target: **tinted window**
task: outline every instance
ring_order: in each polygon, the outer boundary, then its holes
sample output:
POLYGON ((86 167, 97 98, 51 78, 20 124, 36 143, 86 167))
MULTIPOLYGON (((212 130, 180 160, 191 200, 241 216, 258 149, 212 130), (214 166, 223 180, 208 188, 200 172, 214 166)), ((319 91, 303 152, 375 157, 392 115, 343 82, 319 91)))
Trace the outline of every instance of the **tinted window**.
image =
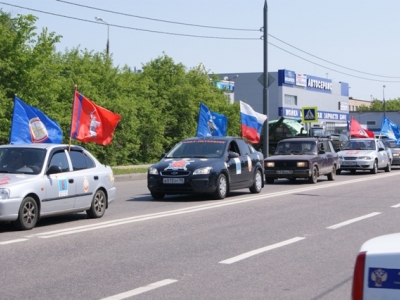
POLYGON ((239 147, 240 153, 240 155, 249 155, 251 153, 251 149, 250 149, 248 144, 243 140, 237 139, 239 140, 236 140, 237 143, 239 147))
POLYGON ((88 157, 85 153, 78 151, 70 151, 69 153, 73 168, 74 171, 92 168, 96 167, 95 166, 95 164, 90 157, 88 157))
POLYGON ((63 150, 62 152, 57 152, 52 156, 49 164, 49 168, 52 166, 59 166, 63 173, 64 172, 68 172, 69 170, 69 166, 66 154, 63 150))

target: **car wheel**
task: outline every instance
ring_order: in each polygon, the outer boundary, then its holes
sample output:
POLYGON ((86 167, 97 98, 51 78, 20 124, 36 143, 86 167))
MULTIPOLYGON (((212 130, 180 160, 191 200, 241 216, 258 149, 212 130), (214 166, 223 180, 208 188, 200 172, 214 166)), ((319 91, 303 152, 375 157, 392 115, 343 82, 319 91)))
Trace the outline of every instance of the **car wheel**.
POLYGON ((313 167, 312 174, 309 178, 309 182, 315 184, 317 183, 318 173, 318 171, 316 167, 313 167))
POLYGON ((260 193, 262 188, 262 175, 260 171, 261 170, 256 170, 254 177, 254 181, 252 186, 250 188, 250 192, 253 193, 260 193))
POLYGON ((228 189, 228 185, 227 180, 225 175, 221 173, 218 177, 217 180, 217 185, 216 183, 217 188, 213 195, 215 199, 223 199, 226 197, 228 189))
POLYGON ((328 174, 327 177, 329 181, 333 181, 335 180, 336 172, 336 167, 334 164, 331 171, 332 172, 328 174))
POLYGON ((19 211, 18 218, 15 223, 16 227, 21 230, 29 230, 35 227, 36 224, 38 220, 39 216, 38 206, 35 200, 31 197, 26 197, 22 202, 19 211))
POLYGON ((377 162, 375 160, 373 167, 370 171, 372 174, 377 174, 378 170, 377 162))
POLYGON ((266 183, 269 184, 273 184, 275 179, 273 178, 267 177, 266 179, 266 183))
POLYGON ((104 215, 106 207, 106 198, 105 193, 101 190, 97 190, 93 198, 90 209, 86 211, 87 215, 91 218, 100 218, 104 215))
POLYGON ((389 160, 387 165, 385 169, 385 172, 390 172, 391 170, 391 161, 389 160))
POLYGON ((153 199, 158 200, 160 200, 164 198, 165 196, 165 194, 157 192, 151 192, 151 197, 152 195, 153 199))
POLYGON ((336 175, 340 175, 341 173, 341 169, 336 169, 336 175))

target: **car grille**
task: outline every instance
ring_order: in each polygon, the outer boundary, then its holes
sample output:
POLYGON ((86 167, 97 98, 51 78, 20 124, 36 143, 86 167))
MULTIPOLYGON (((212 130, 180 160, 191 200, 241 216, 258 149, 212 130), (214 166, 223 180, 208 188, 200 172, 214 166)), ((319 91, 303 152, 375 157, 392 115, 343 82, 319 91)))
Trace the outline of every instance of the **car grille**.
POLYGON ((344 160, 355 160, 358 158, 356 157, 343 157, 344 160))
POLYGON ((168 170, 166 171, 160 172, 161 176, 188 176, 190 173, 190 171, 174 170, 168 170))
POLYGON ((285 162, 275 162, 275 169, 293 169, 297 168, 297 161, 289 161, 285 162))

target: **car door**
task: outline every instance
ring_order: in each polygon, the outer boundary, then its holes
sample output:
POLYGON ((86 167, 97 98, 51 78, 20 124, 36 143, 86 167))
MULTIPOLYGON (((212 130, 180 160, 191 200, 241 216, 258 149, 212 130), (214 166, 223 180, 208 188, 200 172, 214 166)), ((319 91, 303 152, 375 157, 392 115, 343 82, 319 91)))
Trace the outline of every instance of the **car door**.
POLYGON ((319 163, 319 167, 320 169, 319 173, 323 174, 327 173, 328 165, 328 160, 326 152, 327 145, 321 140, 319 140, 318 143, 318 154, 319 160, 318 158, 319 163))
POLYGON ((42 201, 41 210, 44 213, 52 213, 65 211, 73 209, 75 200, 75 183, 73 174, 70 170, 70 166, 66 151, 65 149, 59 149, 49 154, 47 169, 53 166, 58 167, 60 171, 60 173, 45 175, 45 197, 42 201))
POLYGON ((383 141, 377 140, 378 161, 378 168, 383 168, 387 166, 389 160, 387 152, 385 149, 385 147, 382 142, 383 141), (382 151, 379 151, 380 150, 382 151))
POLYGON ((241 182, 243 179, 242 173, 243 167, 243 160, 240 156, 240 151, 235 141, 231 141, 229 146, 228 147, 229 151, 227 151, 227 162, 228 170, 230 174, 230 182, 231 186, 235 187, 241 184, 241 182), (238 157, 229 158, 228 156, 229 152, 233 152, 238 154, 238 157))
POLYGON ((324 142, 326 158, 326 168, 325 172, 328 173, 331 171, 334 164, 336 153, 334 150, 333 144, 329 140, 325 140, 324 142))
POLYGON ((88 208, 91 204, 93 196, 96 190, 99 183, 100 178, 98 177, 101 175, 96 172, 96 166, 92 159, 81 150, 72 150, 68 152, 72 165, 75 183, 75 194, 76 196, 75 201, 74 208, 88 208))
POLYGON ((236 139, 237 143, 239 147, 241 163, 242 167, 242 176, 243 174, 242 182, 246 182, 248 183, 252 181, 253 180, 254 168, 255 161, 252 161, 251 151, 249 146, 245 141, 241 139, 236 139))

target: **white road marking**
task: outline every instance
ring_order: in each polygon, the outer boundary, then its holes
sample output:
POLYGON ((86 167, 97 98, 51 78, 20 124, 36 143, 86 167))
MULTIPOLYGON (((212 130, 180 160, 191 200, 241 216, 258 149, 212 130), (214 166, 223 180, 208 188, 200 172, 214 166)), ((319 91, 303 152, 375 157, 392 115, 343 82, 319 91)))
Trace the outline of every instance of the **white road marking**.
POLYGON ((381 214, 380 212, 376 212, 356 218, 352 219, 351 219, 347 221, 333 225, 329 227, 326 228, 329 229, 336 229, 350 224, 368 218, 381 214))
POLYGON ((399 208, 400 206, 400 204, 397 204, 390 207, 394 208, 399 208))
POLYGON ((119 300, 134 296, 154 289, 177 282, 179 280, 170 279, 167 279, 160 281, 150 284, 146 286, 142 287, 129 291, 112 296, 106 298, 100 299, 103 300, 119 300))
POLYGON ((267 251, 294 243, 302 240, 306 238, 304 237, 296 237, 291 239, 281 242, 268 246, 254 250, 248 252, 228 259, 220 262, 218 263, 225 264, 231 264, 236 262, 250 257, 267 251))
POLYGON ((15 243, 26 241, 29 239, 14 239, 16 240, 12 240, 1 242, 0 241, 0 245, 3 245, 15 243))
MULTIPOLYGON (((144 221, 152 219, 166 217, 195 212, 208 209, 212 209, 225 206, 239 204, 254 201, 258 201, 285 195, 293 194, 312 190, 325 189, 326 185, 314 185, 312 186, 308 186, 301 188, 266 194, 259 194, 256 196, 252 196, 236 199, 225 199, 221 201, 195 206, 174 210, 168 211, 145 215, 136 216, 127 218, 110 221, 102 222, 94 224, 69 228, 60 230, 50 231, 42 233, 25 236, 27 238, 49 238, 78 233, 92 230, 96 230, 114 226, 123 225, 128 223, 144 221)), ((330 188, 364 181, 375 180, 376 176, 370 176, 366 177, 340 182, 333 182, 329 184, 330 188)), ((400 173, 392 173, 385 173, 378 175, 381 178, 400 175, 400 173)))

